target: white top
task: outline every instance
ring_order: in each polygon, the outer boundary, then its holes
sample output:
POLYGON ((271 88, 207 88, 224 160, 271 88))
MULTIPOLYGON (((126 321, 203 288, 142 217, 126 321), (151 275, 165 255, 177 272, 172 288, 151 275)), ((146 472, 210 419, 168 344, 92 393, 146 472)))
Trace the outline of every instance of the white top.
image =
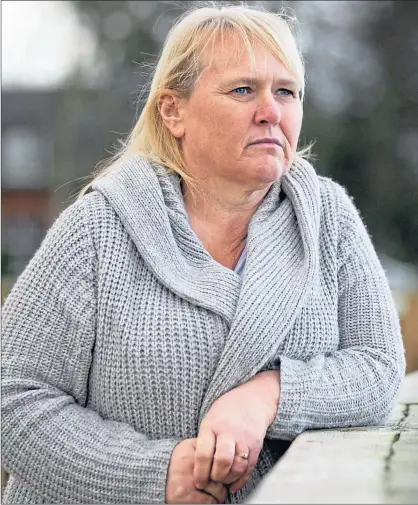
POLYGON ((246 261, 247 253, 246 247, 245 247, 238 261, 236 266, 235 266, 234 270, 240 277, 242 281, 243 278, 245 265, 246 261))

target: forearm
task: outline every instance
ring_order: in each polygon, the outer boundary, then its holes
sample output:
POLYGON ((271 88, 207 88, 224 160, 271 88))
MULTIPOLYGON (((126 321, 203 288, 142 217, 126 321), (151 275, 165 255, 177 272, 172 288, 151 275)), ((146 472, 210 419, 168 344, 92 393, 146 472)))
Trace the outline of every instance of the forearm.
POLYGON ((385 422, 395 404, 403 374, 403 356, 401 350, 396 357, 391 358, 370 349, 346 349, 329 356, 318 356, 306 362, 294 360, 281 355, 281 392, 276 418, 267 431, 267 437, 292 440, 304 430, 356 426, 379 425, 385 422))
POLYGON ((3 381, 2 406, 2 466, 17 479, 26 484, 49 503, 163 503, 167 471, 171 453, 178 440, 172 439, 151 441, 127 424, 103 419, 95 412, 76 404, 72 398, 53 388, 29 380, 19 382, 6 377, 3 381))

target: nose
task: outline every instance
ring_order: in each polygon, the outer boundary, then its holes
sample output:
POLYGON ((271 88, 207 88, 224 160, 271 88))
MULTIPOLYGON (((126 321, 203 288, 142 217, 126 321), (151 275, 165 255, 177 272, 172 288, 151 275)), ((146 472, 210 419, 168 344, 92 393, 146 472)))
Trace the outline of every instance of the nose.
POLYGON ((255 115, 255 121, 257 125, 275 125, 279 123, 281 118, 281 113, 280 106, 275 99, 270 93, 268 97, 264 97, 257 108, 255 115))

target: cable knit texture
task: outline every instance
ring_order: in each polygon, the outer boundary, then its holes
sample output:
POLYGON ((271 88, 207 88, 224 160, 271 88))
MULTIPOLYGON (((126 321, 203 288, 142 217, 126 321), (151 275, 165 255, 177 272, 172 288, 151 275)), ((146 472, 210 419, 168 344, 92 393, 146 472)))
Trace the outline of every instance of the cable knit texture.
POLYGON ((328 178, 318 176, 310 164, 298 158, 287 175, 273 185, 251 221, 248 232, 246 264, 244 278, 213 260, 190 227, 182 196, 179 178, 137 156, 125 161, 93 185, 93 191, 63 210, 6 300, 3 311, 2 366, 2 466, 11 474, 2 503, 75 503, 90 504, 164 503, 168 464, 173 449, 180 440, 197 436, 199 424, 216 398, 263 370, 281 368, 281 393, 277 416, 270 428, 257 467, 245 489, 228 498, 228 502, 242 503, 275 462, 268 439, 292 440, 304 430, 384 424, 395 403, 405 367, 399 322, 386 278, 363 222, 346 190, 328 178))

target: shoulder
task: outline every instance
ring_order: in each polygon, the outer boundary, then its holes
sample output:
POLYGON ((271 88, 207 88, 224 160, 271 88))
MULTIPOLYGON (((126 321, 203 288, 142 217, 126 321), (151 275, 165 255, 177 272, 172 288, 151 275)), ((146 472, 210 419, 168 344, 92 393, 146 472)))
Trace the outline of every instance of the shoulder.
MULTIPOLYGON (((84 246, 84 243, 89 241, 89 225, 86 212, 86 205, 87 199, 84 197, 69 205, 59 213, 48 230, 41 247, 45 248, 46 245, 65 248, 74 243, 84 246)), ((79 247, 80 250, 85 247, 79 247)))
POLYGON ((342 231, 349 229, 354 230, 360 226, 364 227, 364 223, 360 211, 356 206, 354 198, 349 192, 346 187, 329 177, 323 176, 318 176, 321 198, 321 205, 324 213, 332 212, 337 219, 339 227, 342 231))
POLYGON ((323 213, 335 212, 335 220, 339 264, 347 266, 349 258, 352 263, 362 262, 362 258, 370 267, 380 271, 381 267, 374 246, 372 236, 360 211, 356 205, 353 197, 344 186, 328 177, 318 176, 320 180, 322 204, 324 209, 323 213))
POLYGON ((92 197, 86 196, 72 203, 60 212, 47 231, 41 243, 23 271, 19 276, 11 293, 21 293, 31 290, 35 293, 56 290, 67 293, 70 284, 73 296, 90 297, 91 291, 90 287, 94 279, 96 253, 92 238, 89 220, 86 208, 90 203, 92 197))
POLYGON ((336 205, 340 209, 347 206, 347 199, 351 200, 347 189, 342 185, 330 177, 318 175, 318 179, 320 188, 321 196, 321 200, 323 204, 331 204, 336 205))
POLYGON ((98 192, 91 192, 74 201, 59 213, 48 230, 37 252, 37 257, 41 256, 46 260, 55 261, 59 264, 73 265, 76 269, 76 265, 83 266, 91 268, 97 258, 95 237, 97 229, 101 226, 101 222, 106 221, 106 214, 109 210, 105 200, 98 192))
MULTIPOLYGON (((67 207, 66 211, 75 213, 79 212, 84 214, 86 219, 90 220, 94 217, 102 216, 102 218, 110 212, 111 208, 105 197, 97 190, 92 190, 75 201, 67 207)), ((91 224, 94 225, 93 221, 91 224)))
POLYGON ((357 206, 353 197, 345 186, 330 177, 317 175, 320 190, 321 218, 321 223, 320 227, 322 236, 334 236, 339 258, 346 258, 351 255, 356 248, 360 247, 364 247, 370 251, 374 248, 371 235, 358 207, 357 206))
POLYGON ((101 228, 106 226, 115 219, 116 213, 106 198, 98 190, 93 190, 72 203, 58 216, 57 221, 65 221, 66 225, 73 228, 77 228, 84 231, 93 237, 101 228))
POLYGON ((332 213, 335 217, 335 214, 340 212, 353 211, 353 201, 346 188, 341 184, 330 177, 318 174, 316 167, 311 162, 306 159, 298 157, 294 165, 296 168, 293 177, 297 174, 297 183, 302 187, 302 191, 318 202, 321 208, 322 214, 332 213))

